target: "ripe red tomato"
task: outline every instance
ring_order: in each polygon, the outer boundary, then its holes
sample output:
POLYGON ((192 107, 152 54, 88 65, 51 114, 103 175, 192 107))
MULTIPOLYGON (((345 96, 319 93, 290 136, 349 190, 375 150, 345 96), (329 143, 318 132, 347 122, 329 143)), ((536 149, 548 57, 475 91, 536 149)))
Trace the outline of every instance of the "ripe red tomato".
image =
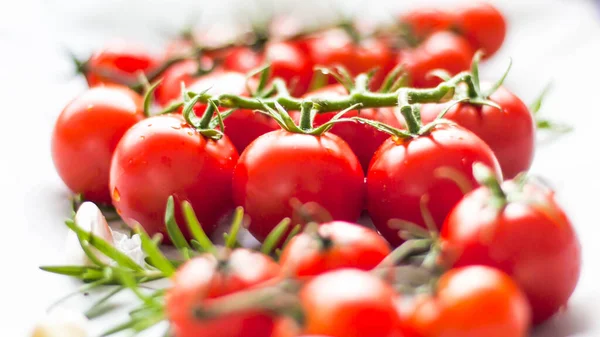
POLYGON ((440 78, 427 76, 432 70, 441 69, 448 71, 452 76, 462 71, 469 69, 474 52, 466 39, 452 32, 441 31, 435 33, 430 36, 420 45, 414 49, 410 49, 400 52, 397 62, 405 64, 406 69, 410 77, 411 84, 416 87, 433 87, 442 82, 440 78))
POLYGON ((498 51, 502 45, 506 34, 506 22, 504 16, 495 7, 488 3, 481 1, 473 1, 465 4, 457 9, 454 14, 455 20, 454 26, 470 43, 475 50, 483 49, 484 53, 484 57, 490 57, 498 51))
POLYGON ((246 249, 236 249, 224 261, 218 261, 213 255, 208 254, 193 258, 179 268, 172 280, 173 284, 167 292, 165 305, 168 318, 177 337, 215 336, 224 337, 267 337, 271 336, 274 324, 274 317, 267 313, 258 310, 246 312, 234 313, 203 321, 193 318, 193 307, 208 303, 212 300, 237 292, 253 288, 278 276, 279 272, 279 265, 266 255, 246 249))
POLYGON ((153 55, 143 48, 123 41, 118 40, 112 42, 99 51, 93 53, 87 62, 86 78, 89 86, 95 86, 101 83, 109 84, 114 82, 108 77, 102 74, 108 73, 122 80, 129 82, 137 82, 139 72, 147 73, 157 67, 160 61, 153 55))
POLYGON ((284 274, 299 277, 315 276, 331 270, 345 268, 355 268, 363 270, 370 270, 377 266, 391 251, 387 242, 377 232, 360 225, 339 221, 320 224, 317 233, 302 233, 296 236, 285 246, 279 261, 284 274))
POLYGON ((527 296, 532 308, 534 324, 541 323, 565 306, 578 281, 581 264, 581 254, 579 242, 570 221, 555 200, 553 192, 532 183, 526 183, 522 188, 512 181, 501 184, 508 201, 500 210, 492 205, 494 196, 488 187, 480 187, 464 197, 449 215, 443 227, 442 236, 450 260, 456 260, 455 266, 484 265, 495 267, 507 273, 516 281, 527 296))
MULTIPOLYGON (((241 109, 236 111, 224 120, 225 132, 240 154, 252 142, 261 135, 279 128, 276 122, 271 118, 261 113, 250 110, 241 109)), ((246 84, 247 80, 245 75, 237 72, 227 71, 217 71, 212 73, 198 78, 189 85, 189 90, 196 92, 200 92, 209 89, 208 93, 215 95, 225 94, 224 93, 248 96, 247 88, 246 84)), ((207 107, 203 104, 198 104, 194 108, 197 114, 201 115, 207 107)), ((251 88, 256 84, 250 83, 251 88)))
MULTIPOLYGON (((188 125, 181 115, 163 115, 149 118, 134 125, 123 137, 116 148, 112 161, 110 175, 110 188, 114 205, 125 222, 130 225, 141 224, 150 235, 157 233, 167 233, 163 220, 168 197, 173 195, 177 206, 185 199, 191 203, 204 230, 209 234, 214 230, 220 218, 232 208, 231 191, 231 181, 234 167, 238 158, 238 154, 233 145, 226 136, 217 141, 205 138, 194 128, 188 125)), ((186 237, 190 237, 181 215, 180 209, 176 206, 176 217, 186 237)))
MULTIPOLYGON (((367 172, 369 164, 375 152, 379 147, 389 136, 385 133, 379 131, 370 126, 360 123, 338 123, 329 131, 346 141, 359 160, 364 171, 367 172)), ((397 128, 402 128, 403 126, 395 115, 394 108, 380 108, 378 109, 368 109, 354 110, 349 112, 344 115, 345 118, 360 117, 381 122, 397 128)), ((304 97, 313 98, 333 98, 349 94, 341 84, 328 86, 308 94, 304 97)), ((317 114, 314 119, 314 126, 319 126, 327 122, 338 113, 336 112, 325 113, 317 114)), ((300 118, 299 112, 292 115, 298 122, 300 118)))
MULTIPOLYGON (((356 157, 346 143, 336 135, 325 133, 320 136, 292 133, 285 130, 277 130, 261 136, 251 143, 241 155, 235 170, 233 181, 233 194, 236 205, 241 205, 252 220, 248 230, 261 242, 275 226, 285 217, 292 217, 294 212, 289 202, 294 198, 303 203, 315 202, 328 211, 335 220, 356 221, 362 211, 364 199, 364 174, 356 157)), ((301 223, 301 219, 292 219, 292 224, 301 223)))
POLYGON ((156 102, 160 105, 164 107, 168 106, 171 101, 181 101, 182 97, 181 88, 182 83, 187 87, 198 76, 200 68, 205 69, 210 69, 213 64, 213 60, 207 57, 202 57, 200 61, 190 59, 175 64, 167 69, 162 76, 162 80, 156 89, 155 94, 156 102))
POLYGON ((388 223, 389 219, 402 219, 425 227, 420 208, 421 197, 429 196, 428 207, 437 226, 441 226, 446 216, 461 198, 463 194, 457 185, 451 180, 440 176, 441 170, 450 169, 463 174, 471 183, 476 184, 472 171, 473 162, 482 162, 491 167, 500 175, 500 169, 497 160, 488 145, 470 131, 455 125, 438 125, 429 134, 411 139, 401 139, 389 138, 376 152, 367 175, 367 209, 377 229, 394 246, 402 242, 395 229, 389 227, 388 223))
MULTIPOLYGON (((370 85, 375 89, 380 85, 388 72, 395 66, 393 53, 391 49, 383 40, 371 39, 365 39, 356 44, 345 31, 338 29, 333 29, 325 32, 309 41, 308 47, 310 55, 314 64, 319 66, 332 67, 338 65, 345 67, 351 74, 355 76, 361 73, 366 73, 376 68, 380 69, 373 78, 370 85)), ((335 83, 335 79, 331 78, 329 83, 335 83)))
MULTIPOLYGON (((535 141, 535 124, 533 116, 526 105, 515 95, 502 86, 488 98, 502 107, 502 111, 487 105, 475 105, 467 103, 458 104, 449 110, 444 118, 453 121, 474 133, 487 143, 494 152, 500 164, 505 179, 511 179, 519 173, 527 171, 533 160, 535 141)), ((421 115, 424 123, 433 121, 447 105, 443 104, 428 104, 422 106, 421 115)))
POLYGON ((298 48, 292 44, 287 42, 274 42, 267 44, 262 52, 258 52, 248 47, 240 47, 232 49, 227 55, 223 61, 223 67, 228 70, 240 72, 244 74, 261 66, 267 62, 271 63, 272 78, 282 78, 289 85, 291 93, 296 96, 302 95, 308 88, 312 77, 313 69, 313 64, 307 56, 298 48))
POLYGON ((399 19, 400 23, 407 28, 409 34, 418 41, 424 39, 434 33, 440 31, 450 30, 454 21, 453 13, 444 10, 432 8, 416 8, 401 15, 399 19))
POLYGON ((444 274, 437 283, 435 295, 419 295, 411 302, 400 303, 399 308, 404 337, 524 337, 528 335, 530 320, 530 309, 525 296, 510 277, 496 269, 482 266, 474 266, 454 269, 444 274))
POLYGON ((101 86, 89 89, 69 103, 60 114, 54 128, 52 138, 52 158, 58 173, 70 190, 76 193, 82 193, 87 200, 102 203, 110 203, 111 199, 108 185, 110 164, 113 153, 120 139, 129 128, 143 118, 143 105, 142 98, 126 86, 101 86))
POLYGON ((362 337, 367 336, 390 337, 401 337, 400 322, 395 306, 394 299, 396 295, 392 287, 371 273, 354 269, 342 269, 317 276, 306 284, 301 290, 299 295, 305 318, 304 325, 304 334, 320 334, 335 337, 362 337))

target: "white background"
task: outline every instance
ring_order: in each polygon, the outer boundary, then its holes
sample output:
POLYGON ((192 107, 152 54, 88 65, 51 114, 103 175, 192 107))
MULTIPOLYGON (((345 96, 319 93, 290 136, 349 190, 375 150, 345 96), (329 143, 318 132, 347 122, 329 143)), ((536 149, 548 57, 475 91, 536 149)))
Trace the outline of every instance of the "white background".
MULTIPOLYGON (((195 17, 201 17, 204 22, 233 20, 225 15, 231 6, 238 8, 247 1, 209 1, 190 0, 173 2, 139 0, 67 1, 5 0, 0 3, 0 171, 0 200, 2 236, 0 248, 0 331, 2 336, 25 336, 50 302, 75 288, 77 284, 66 278, 46 274, 36 269, 40 264, 59 264, 66 230, 61 222, 68 213, 67 191, 54 171, 49 152, 51 131, 55 118, 66 103, 85 88, 84 81, 72 77, 70 64, 62 48, 66 47, 84 54, 110 38, 120 36, 140 41, 158 49, 168 31, 172 33, 195 17)), ((600 183, 598 176, 600 165, 598 146, 600 79, 600 7, 592 1, 570 0, 507 1, 494 2, 506 13, 510 24, 507 41, 499 54, 483 67, 483 77, 497 78, 510 56, 514 58, 514 67, 505 84, 530 103, 549 80, 553 80, 554 88, 543 109, 545 116, 566 121, 575 127, 575 132, 552 141, 540 141, 533 171, 546 177, 556 188, 579 233, 583 249, 583 271, 579 285, 566 312, 536 330, 535 337, 600 336, 600 275, 595 258, 600 257, 598 211, 600 183)), ((342 5, 366 17, 380 17, 419 1, 372 1, 337 1, 342 5)), ((329 17, 330 9, 310 10, 312 16, 329 17)), ((272 0, 282 8, 293 2, 272 0)), ((305 9, 321 1, 303 1, 305 9)), ((83 301, 75 301, 71 306, 77 308, 83 301)), ((114 324, 122 317, 108 318, 114 324)), ((451 3, 455 1, 434 1, 434 3, 451 3)))

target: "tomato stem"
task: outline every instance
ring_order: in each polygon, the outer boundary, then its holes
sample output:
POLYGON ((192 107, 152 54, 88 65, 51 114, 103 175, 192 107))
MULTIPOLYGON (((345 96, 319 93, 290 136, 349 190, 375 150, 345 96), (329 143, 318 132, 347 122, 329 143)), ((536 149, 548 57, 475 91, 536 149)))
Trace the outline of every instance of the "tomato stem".
POLYGON ((310 101, 305 101, 301 103, 301 110, 300 128, 305 131, 310 130, 312 127, 313 122, 312 113, 313 103, 310 101))

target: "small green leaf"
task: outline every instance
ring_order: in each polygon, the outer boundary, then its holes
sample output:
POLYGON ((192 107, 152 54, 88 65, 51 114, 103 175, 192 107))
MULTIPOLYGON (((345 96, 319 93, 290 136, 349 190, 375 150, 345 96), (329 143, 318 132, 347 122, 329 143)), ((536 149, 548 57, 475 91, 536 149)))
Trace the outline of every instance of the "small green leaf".
POLYGON ((143 111, 145 117, 150 117, 151 113, 150 109, 153 97, 153 95, 158 86, 161 82, 163 80, 158 80, 147 89, 144 96, 143 111))
POLYGON ((170 239, 175 247, 182 253, 186 250, 190 250, 191 248, 188 243, 180 229, 179 225, 177 223, 175 217, 174 198, 171 194, 168 199, 167 202, 164 220, 166 225, 166 229, 170 239))
POLYGON ((39 268, 47 272, 68 276, 81 277, 87 272, 91 270, 102 271, 102 268, 95 266, 40 266, 39 268))
POLYGON ((298 224, 294 226, 286 238, 283 245, 285 247, 293 237, 294 237, 302 230, 302 226, 299 224, 298 224))
POLYGON ((484 93, 482 97, 487 99, 488 97, 498 90, 498 89, 504 82, 512 66, 512 58, 509 58, 509 63, 507 68, 500 79, 487 91, 484 93))
POLYGON ((481 89, 480 87, 479 66, 480 61, 484 51, 478 50, 473 57, 471 68, 473 87, 477 96, 478 97, 482 97, 481 89))
POLYGON ((121 286, 117 286, 117 287, 104 296, 93 304, 84 314, 88 319, 91 319, 97 317, 101 314, 104 313, 101 309, 101 306, 105 303, 110 299, 126 288, 127 287, 121 286))
POLYGON ((285 218, 277 225, 273 229, 266 237, 263 244, 261 248, 261 252, 267 255, 269 255, 278 244, 290 225, 291 221, 289 218, 285 218))
POLYGON ((235 210, 230 230, 226 240, 225 245, 228 248, 233 248, 236 246, 238 233, 244 218, 244 211, 242 207, 237 207, 235 210))
POLYGON ((164 255, 153 241, 143 229, 142 227, 138 225, 135 230, 136 233, 140 235, 143 250, 147 255, 152 264, 163 273, 165 277, 169 277, 173 275, 175 271, 174 267, 164 255))
POLYGON ((529 107, 530 110, 534 116, 537 115, 541 108, 544 100, 552 88, 552 82, 551 82, 547 84, 539 95, 529 107))
POLYGON ((204 252, 216 253, 216 249, 211 241, 202 228, 191 205, 188 201, 183 201, 182 206, 183 212, 189 229, 192 235, 196 241, 201 247, 204 252))

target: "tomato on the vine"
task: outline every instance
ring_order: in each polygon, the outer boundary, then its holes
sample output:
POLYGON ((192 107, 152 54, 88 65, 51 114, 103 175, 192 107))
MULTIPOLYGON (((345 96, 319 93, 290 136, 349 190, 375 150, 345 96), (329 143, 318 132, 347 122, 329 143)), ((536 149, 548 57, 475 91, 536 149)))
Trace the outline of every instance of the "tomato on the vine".
POLYGON ((390 252, 390 248, 387 242, 375 231, 360 225, 341 221, 336 221, 328 223, 320 224, 314 233, 302 233, 296 236, 284 247, 280 259, 283 274, 298 277, 309 277, 336 269, 347 268, 354 268, 364 270, 370 270, 377 266, 390 252))
MULTIPOLYGON (((251 219, 249 230, 258 240, 263 241, 270 231, 285 217, 292 217, 294 213, 289 201, 296 199, 303 203, 315 202, 328 211, 335 220, 356 221, 363 209, 364 195, 364 175, 359 162, 348 145, 338 136, 326 132, 319 136, 291 132, 282 129, 268 133, 259 137, 247 147, 241 155, 235 170, 233 181, 233 194, 236 204, 242 206, 251 219)), ((293 224, 302 223, 301 219, 292 218, 293 224)))
POLYGON ((483 266, 472 266, 468 267, 453 269, 442 275, 436 285, 435 295, 424 294, 418 295, 409 301, 400 300, 398 307, 404 337, 524 337, 528 335, 530 323, 530 309, 526 298, 515 282, 507 275, 496 269, 483 266))
POLYGON ((379 148, 372 161, 367 176, 367 209, 377 229, 393 246, 403 242, 398 235, 398 229, 391 228, 388 223, 391 219, 405 220, 422 226, 426 225, 420 206, 422 198, 428 198, 427 206, 437 226, 441 226, 448 213, 461 200, 463 193, 456 183, 446 177, 445 172, 462 175, 472 184, 476 183, 472 171, 473 162, 482 162, 491 167, 500 175, 500 169, 496 158, 487 144, 471 132, 459 126, 443 124, 436 126, 429 132, 421 136, 406 139, 391 137, 379 148))
POLYGON ((506 34, 506 22, 504 17, 500 11, 490 4, 482 1, 473 1, 460 7, 454 11, 455 20, 454 25, 457 31, 467 39, 475 50, 481 49, 484 53, 484 57, 489 57, 496 53, 503 44, 506 34))
MULTIPOLYGON (((177 206, 183 201, 189 201, 195 210, 204 230, 210 234, 217 225, 219 219, 233 208, 231 196, 231 181, 234 167, 239 155, 226 135, 218 140, 212 140, 199 133, 197 129, 189 125, 181 115, 163 115, 149 118, 138 123, 127 131, 117 146, 112 161, 110 175, 110 188, 113 204, 126 223, 130 225, 141 224, 150 235, 157 233, 167 233, 163 222, 167 199, 173 194, 177 206)), ((189 232, 178 207, 176 207, 176 217, 184 234, 189 238, 189 232)))
MULTIPOLYGON (((224 120, 225 132, 240 154, 252 142, 261 135, 279 128, 276 122, 268 116, 256 111, 245 109, 239 109, 224 120)), ((189 90, 198 93, 207 90, 209 94, 213 95, 228 94, 233 94, 245 96, 249 95, 247 88, 255 86, 253 81, 248 82, 248 80, 244 74, 231 71, 217 71, 200 77, 190 83, 189 90)), ((193 109, 200 115, 206 108, 206 104, 197 104, 193 109)), ((222 107, 220 110, 225 111, 222 107)))
POLYGON ((440 31, 450 30, 455 19, 450 11, 432 8, 417 8, 402 14, 399 19, 401 25, 403 25, 410 37, 418 41, 422 40, 434 33, 440 31))
POLYGON ((376 276, 368 272, 355 269, 341 269, 316 276, 302 288, 299 295, 304 314, 304 334, 319 334, 334 337, 362 337, 367 336, 390 337, 401 337, 400 324, 400 319, 396 310, 394 299, 396 295, 392 287, 376 276))
POLYGON ((289 85, 291 93, 296 96, 301 95, 308 89, 312 77, 313 69, 313 64, 303 51, 291 43, 285 42, 274 42, 266 44, 262 50, 257 51, 249 47, 237 47, 228 52, 224 59, 222 64, 225 69, 242 73, 246 73, 268 63, 271 65, 272 78, 282 78, 289 85))
MULTIPOLYGON (((374 154, 381 144, 390 136, 362 123, 338 123, 329 131, 346 141, 359 160, 364 171, 367 172, 369 164, 374 154)), ((402 126, 394 112, 394 108, 379 108, 377 109, 368 109, 352 110, 344 115, 345 118, 358 117, 381 122, 400 129, 402 126)), ((327 86, 304 96, 310 98, 333 98, 349 94, 341 84, 327 86)), ((314 119, 314 125, 319 126, 329 121, 338 112, 318 113, 314 119)), ((299 120, 299 114, 295 116, 299 120)))
POLYGON ((224 337, 270 337, 274 326, 274 316, 258 309, 227 314, 219 317, 202 320, 194 317, 194 308, 233 293, 257 287, 279 275, 279 265, 269 257, 263 254, 245 249, 235 249, 224 260, 218 260, 213 254, 207 254, 196 257, 188 261, 178 269, 172 280, 173 284, 167 292, 165 305, 167 316, 177 337, 217 336, 224 337))
POLYGON ((492 181, 490 186, 483 186, 466 195, 448 216, 442 230, 442 237, 449 262, 455 261, 454 266, 485 265, 495 267, 507 273, 516 281, 527 296, 531 305, 534 323, 541 323, 565 306, 578 281, 581 265, 581 253, 578 238, 568 218, 554 198, 554 192, 534 182, 507 181, 502 184, 492 181))
POLYGON ((202 57, 200 61, 191 59, 179 62, 173 65, 166 70, 161 77, 162 79, 155 92, 156 101, 160 106, 165 107, 174 100, 181 100, 181 96, 182 82, 186 87, 195 80, 196 77, 201 76, 203 70, 209 70, 213 65, 213 60, 207 57, 202 57))
POLYGON ((52 134, 52 159, 59 175, 72 192, 82 193, 86 200, 102 203, 110 203, 111 199, 109 189, 109 172, 112 155, 120 139, 129 128, 143 118, 143 104, 142 99, 139 95, 128 88, 123 86, 100 86, 89 89, 69 103, 63 110, 57 120, 52 134))
POLYGON ((417 48, 405 50, 399 53, 397 62, 404 64, 412 85, 420 88, 433 87, 442 82, 442 80, 429 74, 432 70, 442 69, 453 75, 465 70, 469 69, 474 52, 466 39, 454 33, 445 31, 440 31, 431 35, 421 44, 417 48))
MULTIPOLYGON (((337 65, 342 66, 348 70, 350 74, 355 76, 361 73, 366 73, 376 68, 378 69, 371 82, 372 88, 377 88, 382 82, 386 75, 394 66, 394 57, 391 48, 382 40, 371 38, 354 41, 348 33, 340 29, 334 29, 323 32, 307 42, 310 55, 314 64, 319 66, 332 67, 337 65)), ((329 83, 335 83, 335 79, 331 78, 329 83)))
POLYGON ((95 86, 102 83, 107 84, 113 83, 134 82, 138 80, 139 73, 148 73, 157 67, 160 62, 158 58, 141 47, 130 44, 120 40, 112 42, 99 51, 93 53, 83 68, 89 86, 95 86))
MULTIPOLYGON (((515 95, 502 86, 494 92, 487 99, 501 107, 501 110, 488 105, 472 104, 468 102, 457 104, 447 112, 444 118, 453 121, 474 133, 488 144, 497 158, 505 179, 511 179, 520 173, 528 170, 533 160, 535 144, 535 124, 533 116, 526 105, 515 95)), ((447 104, 427 104, 422 106, 421 113, 424 123, 432 121, 446 108, 447 104)), ((484 84, 481 88, 490 87, 490 84, 484 84)))

